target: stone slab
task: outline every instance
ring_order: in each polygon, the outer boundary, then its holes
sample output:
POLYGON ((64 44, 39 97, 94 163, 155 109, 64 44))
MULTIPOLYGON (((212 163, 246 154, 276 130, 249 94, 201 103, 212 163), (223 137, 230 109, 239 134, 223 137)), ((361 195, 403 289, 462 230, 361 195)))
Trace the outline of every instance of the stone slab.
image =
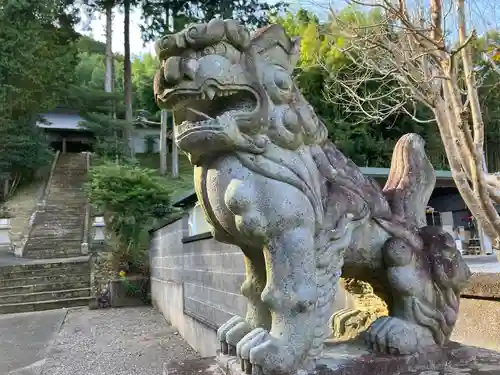
POLYGON ((496 299, 500 299, 500 273, 473 273, 466 287, 462 293, 462 296, 473 297, 487 298, 496 299))
POLYGON ((476 298, 462 298, 460 302, 460 309, 458 319, 454 329, 450 338, 454 341, 473 346, 477 346, 491 350, 500 351, 500 301, 476 298))
MULTIPOLYGON (((500 375, 500 352, 469 346, 465 346, 451 341, 447 347, 411 356, 400 356, 378 355, 371 354, 362 344, 355 342, 332 344, 326 350, 315 371, 311 372, 307 375, 456 375, 500 375)), ((241 368, 240 362, 236 358, 231 356, 219 355, 216 359, 224 375, 245 375, 241 368)))
POLYGON ((166 367, 163 375, 223 375, 223 373, 219 367, 214 357, 208 357, 204 358, 169 363, 166 367))
MULTIPOLYGON (((118 279, 118 280, 109 280, 110 300, 110 304, 112 308, 142 306, 146 304, 139 296, 131 295, 127 292, 127 286, 122 280, 118 279)), ((133 286, 137 288, 148 288, 149 279, 144 277, 128 276, 126 281, 133 286)))

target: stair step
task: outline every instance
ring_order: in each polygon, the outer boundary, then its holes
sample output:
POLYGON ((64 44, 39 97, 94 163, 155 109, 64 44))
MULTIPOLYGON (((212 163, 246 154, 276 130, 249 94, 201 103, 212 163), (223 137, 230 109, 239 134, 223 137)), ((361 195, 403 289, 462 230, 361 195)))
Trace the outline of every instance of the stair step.
POLYGON ((34 250, 39 251, 63 251, 61 252, 70 251, 74 251, 81 247, 82 239, 75 241, 70 241, 73 243, 68 243, 69 241, 60 240, 54 239, 34 239, 33 242, 29 243, 25 246, 25 252, 34 250))
POLYGON ((90 297, 90 288, 80 288, 78 289, 73 289, 53 291, 19 294, 8 295, 4 295, 0 298, 3 304, 13 304, 33 302, 38 302, 54 300, 63 299, 68 299, 84 297, 90 297))
POLYGON ((78 235, 81 237, 83 227, 74 228, 70 228, 66 227, 55 229, 51 229, 43 227, 33 229, 31 234, 31 238, 67 238, 70 240, 72 239, 76 241, 78 239, 74 237, 78 235))
POLYGON ((80 248, 83 239, 75 240, 58 240, 49 238, 41 239, 37 239, 35 238, 33 242, 26 244, 25 251, 33 250, 37 249, 43 251, 73 251, 80 248))
POLYGON ((89 274, 89 266, 88 257, 79 257, 79 260, 63 260, 46 263, 35 262, 26 264, 20 264, 4 266, 0 267, 0 279, 15 279, 36 276, 70 275, 80 274, 89 274))
POLYGON ((29 294, 45 292, 51 292, 67 290, 88 289, 90 286, 90 275, 86 281, 78 281, 76 282, 72 280, 72 276, 68 274, 66 282, 53 283, 35 284, 30 284, 19 286, 11 286, 0 288, 0 300, 2 300, 2 296, 18 295, 20 294, 24 295, 29 294))
MULTIPOLYGON (((81 247, 82 242, 81 238, 79 241, 71 241, 71 243, 67 243, 70 241, 61 241, 46 239, 48 240, 39 240, 31 244, 26 244, 25 248, 25 252, 35 251, 38 252, 44 252, 48 253, 52 252, 56 253, 79 252, 81 247)), ((74 257, 83 256, 80 254, 72 256, 74 257)))
POLYGON ((90 283, 90 271, 88 268, 85 273, 80 274, 70 273, 59 274, 53 275, 39 275, 36 272, 34 276, 30 275, 25 277, 15 278, 1 279, 0 275, 0 288, 18 287, 22 287, 26 285, 46 285, 44 284, 53 285, 68 282, 69 278, 73 283, 90 283))
POLYGON ((0 314, 18 313, 23 312, 28 312, 48 310, 74 307, 87 306, 93 298, 87 297, 80 297, 78 298, 73 298, 56 300, 52 300, 37 302, 27 302, 15 304, 0 304, 0 314))
POLYGON ((57 237, 53 236, 45 235, 39 237, 35 234, 26 245, 26 249, 56 250, 73 249, 79 247, 82 242, 82 235, 81 231, 76 235, 70 236, 63 236, 57 237), (58 246, 54 249, 51 247, 55 247, 56 244, 58 246), (46 247, 49 246, 49 248, 46 247))
POLYGON ((67 268, 65 269, 49 269, 31 270, 21 271, 10 273, 4 273, 0 274, 0 283, 7 286, 26 285, 27 281, 22 284, 20 280, 25 279, 23 280, 38 278, 46 279, 64 275, 70 275, 76 278, 87 277, 90 275, 90 268, 85 269, 67 268), (10 283, 12 280, 12 284, 10 283))
POLYGON ((54 233, 54 230, 34 230, 31 235, 29 239, 44 240, 42 239, 52 240, 56 239, 57 240, 63 240, 69 242, 75 242, 81 241, 82 233, 82 228, 78 228, 78 230, 65 229, 63 229, 66 233, 62 235, 60 234, 54 233))
POLYGON ((76 250, 68 251, 62 251, 42 250, 38 250, 34 249, 26 252, 25 257, 29 259, 56 259, 74 257, 82 255, 80 249, 76 250))

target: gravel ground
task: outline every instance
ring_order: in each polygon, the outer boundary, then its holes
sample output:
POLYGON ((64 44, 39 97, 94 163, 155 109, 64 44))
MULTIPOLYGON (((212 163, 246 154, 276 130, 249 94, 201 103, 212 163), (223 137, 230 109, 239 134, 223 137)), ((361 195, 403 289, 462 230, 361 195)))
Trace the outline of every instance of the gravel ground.
POLYGON ((68 311, 66 318, 48 353, 41 375, 166 375, 165 370, 171 361, 183 361, 199 357, 174 329, 168 325, 162 315, 150 307, 111 309, 102 310, 74 309, 68 311))

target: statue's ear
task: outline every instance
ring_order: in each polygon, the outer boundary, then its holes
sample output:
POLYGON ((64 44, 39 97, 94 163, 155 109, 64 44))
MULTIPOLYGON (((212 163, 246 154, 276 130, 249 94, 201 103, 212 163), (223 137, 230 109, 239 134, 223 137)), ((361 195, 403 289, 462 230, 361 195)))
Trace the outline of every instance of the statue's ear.
POLYGON ((297 37, 291 40, 291 46, 289 54, 289 67, 292 72, 295 68, 297 64, 300 57, 300 53, 301 39, 297 37))

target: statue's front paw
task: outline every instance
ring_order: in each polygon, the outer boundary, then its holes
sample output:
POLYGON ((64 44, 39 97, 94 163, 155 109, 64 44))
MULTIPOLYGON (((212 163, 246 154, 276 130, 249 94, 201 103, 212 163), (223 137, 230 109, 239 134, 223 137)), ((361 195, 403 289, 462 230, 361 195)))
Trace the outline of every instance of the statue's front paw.
POLYGON ((218 329, 217 334, 218 339, 221 344, 221 350, 222 354, 231 355, 236 356, 236 346, 252 329, 251 327, 243 317, 235 316, 224 324, 218 329))
POLYGON ((408 355, 423 351, 437 346, 433 337, 429 329, 407 321, 394 317, 382 317, 375 320, 365 333, 365 339, 368 346, 374 351, 384 353, 399 355, 408 355))
POLYGON ((292 344, 277 338, 262 328, 257 328, 244 337, 237 345, 237 354, 241 361, 242 369, 248 374, 260 374, 264 375, 273 374, 291 373, 294 369, 294 357, 287 346, 292 344))

